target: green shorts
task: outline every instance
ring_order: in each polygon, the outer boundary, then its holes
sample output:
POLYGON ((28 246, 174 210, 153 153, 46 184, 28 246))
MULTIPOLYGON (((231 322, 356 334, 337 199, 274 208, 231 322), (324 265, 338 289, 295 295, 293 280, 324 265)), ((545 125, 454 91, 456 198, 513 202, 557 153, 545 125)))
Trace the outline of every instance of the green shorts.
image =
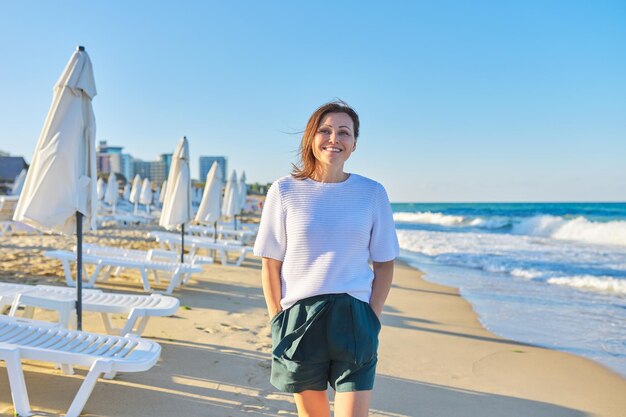
POLYGON ((295 393, 310 390, 322 391, 327 389, 328 384, 338 392, 369 390, 373 388, 377 359, 378 337, 381 327, 379 319, 368 304, 347 294, 329 294, 316 296, 301 300, 286 310, 280 312, 271 321, 271 329, 273 348, 271 383, 281 391, 295 393))

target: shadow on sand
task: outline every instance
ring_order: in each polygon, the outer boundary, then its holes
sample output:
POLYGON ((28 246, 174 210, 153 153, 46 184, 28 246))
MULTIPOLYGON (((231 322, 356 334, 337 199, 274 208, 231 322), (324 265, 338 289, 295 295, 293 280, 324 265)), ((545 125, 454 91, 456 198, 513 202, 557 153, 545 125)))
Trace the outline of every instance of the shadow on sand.
MULTIPOLYGON (((138 374, 122 374, 112 381, 100 380, 85 409, 84 416, 136 416, 139 409, 142 415, 164 416, 175 415, 221 417, 294 415, 295 408, 289 395, 277 392, 268 382, 270 362, 268 353, 205 343, 195 343, 179 340, 156 339, 163 347, 162 360, 152 371, 138 374), (185 361, 175 360, 184 356, 185 361)), ((378 375, 370 415, 390 417, 409 416, 432 417, 463 417, 470 416, 493 417, 582 417, 588 415, 583 412, 546 403, 406 379, 383 375, 378 375)), ((84 371, 78 371, 79 376, 62 376, 48 367, 42 368, 30 366, 26 376, 33 408, 64 412, 83 379, 84 371)), ((0 411, 9 413, 11 403, 6 372, 3 365, 0 369, 0 411)))

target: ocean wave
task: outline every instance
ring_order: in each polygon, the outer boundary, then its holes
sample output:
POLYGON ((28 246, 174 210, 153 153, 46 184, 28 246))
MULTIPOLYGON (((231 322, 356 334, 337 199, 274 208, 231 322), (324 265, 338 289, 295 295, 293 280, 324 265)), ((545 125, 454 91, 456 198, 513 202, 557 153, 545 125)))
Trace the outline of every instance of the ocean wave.
POLYGON ((454 215, 449 215, 438 212, 429 212, 398 212, 393 215, 395 222, 402 223, 430 224, 442 226, 450 226, 471 227, 481 229, 498 229, 512 225, 509 218, 500 216, 488 217, 487 218, 479 217, 474 218, 454 215))
POLYGON ((626 221, 594 222, 580 216, 572 219, 567 219, 558 216, 542 215, 538 215, 521 221, 513 225, 512 230, 512 234, 547 237, 559 240, 573 240, 588 243, 626 246, 626 221))
POLYGON ((462 224, 465 220, 465 218, 461 216, 454 216, 436 212, 418 212, 414 213, 410 212, 399 212, 393 214, 394 221, 402 223, 412 223, 433 224, 447 226, 462 224))
POLYGON ((583 290, 587 290, 615 294, 626 295, 626 280, 605 276, 592 276, 584 275, 582 276, 554 277, 547 280, 548 283, 551 284, 572 287, 583 290))
POLYGON ((506 217, 498 217, 484 218, 478 217, 469 222, 469 226, 485 229, 500 229, 511 225, 511 220, 506 217))

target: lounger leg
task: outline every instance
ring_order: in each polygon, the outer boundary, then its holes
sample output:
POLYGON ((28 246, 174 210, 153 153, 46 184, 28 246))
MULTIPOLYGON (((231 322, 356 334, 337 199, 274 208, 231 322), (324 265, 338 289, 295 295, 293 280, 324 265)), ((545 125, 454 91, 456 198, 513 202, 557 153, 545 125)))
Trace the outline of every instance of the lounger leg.
POLYGON ((110 360, 97 360, 91 367, 83 382, 70 407, 65 417, 79 417, 80 414, 93 390, 98 379, 102 373, 106 373, 113 372, 113 362, 110 360))
POLYGON ((139 336, 143 333, 146 327, 149 320, 150 316, 145 315, 139 319, 139 323, 137 327, 134 332, 136 334, 139 336))
POLYGON ((76 286, 76 282, 73 278, 68 259, 62 259, 61 262, 63 267, 66 280, 68 286, 72 287, 76 286))
MULTIPOLYGON (((123 328, 121 330, 120 335, 125 336, 128 334, 133 333, 133 329, 138 319, 145 315, 145 310, 141 309, 133 308, 130 313, 123 328)), ((137 336, 141 336, 141 331, 137 332, 137 336)), ((145 328, 145 324, 143 327, 145 328)))
POLYGON ((241 266, 242 263, 246 255, 246 252, 244 251, 242 251, 235 264, 237 267, 241 266))
POLYGON ((111 335, 116 334, 116 330, 113 326, 109 316, 107 313, 101 311, 101 315, 105 329, 106 333, 111 335))
POLYGON ((147 272, 145 268, 142 268, 140 269, 142 281, 143 283, 143 287, 145 291, 151 291, 151 288, 149 283, 148 276, 147 272))
POLYGON ((160 280, 158 274, 156 270, 152 270, 153 274, 153 278, 154 277, 156 283, 160 283, 160 280))
POLYGON ((220 255, 221 264, 225 266, 230 266, 228 262, 228 256, 227 252, 223 249, 219 249, 220 255))
POLYGON ((108 281, 108 278, 109 280, 111 274, 112 266, 109 266, 104 269, 104 275, 102 280, 104 281, 108 281))
POLYGON ((177 268, 175 272, 173 274, 170 280, 170 283, 168 287, 165 292, 165 294, 171 295, 173 291, 180 283, 181 277, 181 273, 180 268, 177 268))
POLYGON ((98 264, 95 268, 93 274, 90 276, 85 273, 85 276, 89 276, 89 280, 87 286, 90 288, 94 287, 95 282, 103 267, 103 265, 102 264, 98 264))
POLYGON ((29 403, 29 400, 22 367, 19 349, 15 348, 6 348, 0 347, 0 360, 4 360, 6 364, 9 382, 15 413, 20 416, 31 416, 32 414, 29 403))

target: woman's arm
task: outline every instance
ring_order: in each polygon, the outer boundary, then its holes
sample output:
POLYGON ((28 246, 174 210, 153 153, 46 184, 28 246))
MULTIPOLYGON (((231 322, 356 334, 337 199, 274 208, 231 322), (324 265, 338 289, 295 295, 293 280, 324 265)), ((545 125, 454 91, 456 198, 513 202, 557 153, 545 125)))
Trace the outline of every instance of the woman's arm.
POLYGON ((282 265, 282 262, 272 258, 262 257, 262 283, 263 291, 270 319, 272 318, 282 310, 280 303, 281 297, 281 282, 280 277, 282 265))
POLYGON ((381 315, 384 304, 390 290, 393 277, 394 260, 386 262, 373 262, 374 280, 373 279, 372 294, 370 300, 370 306, 379 318, 381 315))

